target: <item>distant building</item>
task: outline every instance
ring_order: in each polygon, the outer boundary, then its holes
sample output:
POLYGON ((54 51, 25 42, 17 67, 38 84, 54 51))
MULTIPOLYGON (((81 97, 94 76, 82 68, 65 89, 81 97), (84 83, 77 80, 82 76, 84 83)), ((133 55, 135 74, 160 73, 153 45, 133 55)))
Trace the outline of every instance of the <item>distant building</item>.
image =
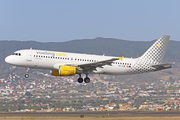
POLYGON ((167 90, 166 92, 169 94, 174 93, 174 90, 167 90))

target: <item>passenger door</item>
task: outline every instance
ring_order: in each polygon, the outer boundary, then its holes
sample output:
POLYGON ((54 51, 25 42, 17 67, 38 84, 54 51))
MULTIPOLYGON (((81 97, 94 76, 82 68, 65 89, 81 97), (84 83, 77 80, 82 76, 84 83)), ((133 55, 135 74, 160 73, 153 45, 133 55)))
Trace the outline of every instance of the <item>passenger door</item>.
POLYGON ((27 51, 27 55, 26 60, 28 61, 32 61, 32 50, 31 49, 27 51))

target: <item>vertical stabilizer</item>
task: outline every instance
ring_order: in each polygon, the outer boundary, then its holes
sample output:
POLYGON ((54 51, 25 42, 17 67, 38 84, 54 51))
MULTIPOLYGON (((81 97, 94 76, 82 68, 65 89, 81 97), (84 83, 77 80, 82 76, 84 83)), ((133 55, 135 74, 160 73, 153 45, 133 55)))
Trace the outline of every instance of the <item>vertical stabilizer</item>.
POLYGON ((140 61, 145 63, 148 64, 157 64, 162 62, 164 56, 169 40, 170 36, 164 35, 160 37, 147 51, 140 57, 140 61))

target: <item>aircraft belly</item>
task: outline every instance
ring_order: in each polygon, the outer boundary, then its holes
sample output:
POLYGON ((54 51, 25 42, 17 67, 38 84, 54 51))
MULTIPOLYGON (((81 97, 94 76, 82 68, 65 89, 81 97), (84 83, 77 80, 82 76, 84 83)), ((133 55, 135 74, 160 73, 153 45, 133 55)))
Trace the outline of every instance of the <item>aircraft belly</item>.
POLYGON ((118 75, 123 75, 128 73, 126 72, 130 69, 125 67, 111 66, 106 66, 108 67, 104 67, 104 74, 118 75))
POLYGON ((39 59, 35 59, 32 61, 24 61, 21 63, 21 67, 26 67, 38 69, 53 69, 53 64, 52 63, 45 60, 39 59))

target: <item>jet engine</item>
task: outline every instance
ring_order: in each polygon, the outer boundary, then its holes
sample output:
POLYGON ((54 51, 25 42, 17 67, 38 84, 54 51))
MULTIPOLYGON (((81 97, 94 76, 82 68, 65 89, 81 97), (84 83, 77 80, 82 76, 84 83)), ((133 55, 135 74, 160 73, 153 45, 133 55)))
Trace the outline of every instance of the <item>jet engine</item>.
POLYGON ((59 70, 52 70, 52 73, 50 73, 54 76, 71 76, 76 74, 76 67, 72 66, 60 65, 59 68, 59 70))

